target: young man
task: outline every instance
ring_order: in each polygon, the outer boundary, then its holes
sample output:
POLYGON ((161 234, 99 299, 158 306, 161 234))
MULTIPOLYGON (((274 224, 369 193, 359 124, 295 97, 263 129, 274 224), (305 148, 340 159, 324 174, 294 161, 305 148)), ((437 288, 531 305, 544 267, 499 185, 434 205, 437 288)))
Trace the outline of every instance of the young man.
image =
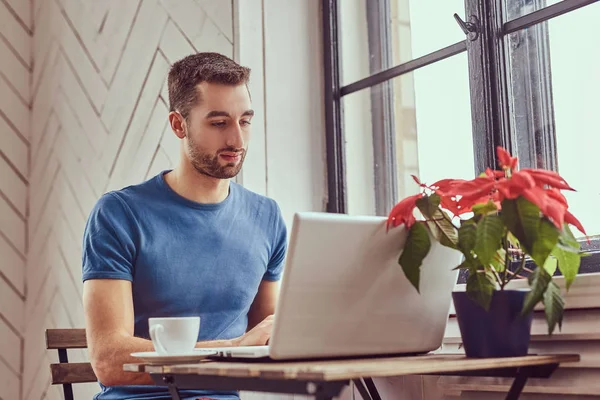
MULTIPOLYGON (((274 311, 286 248, 286 229, 277 204, 272 200, 249 191, 229 180, 240 172, 247 151, 253 112, 247 86, 250 70, 217 53, 201 53, 186 57, 172 65, 168 78, 170 108, 169 121, 173 132, 181 141, 181 157, 178 166, 143 183, 105 194, 98 202, 89 217, 84 236, 83 260, 84 302, 88 343, 92 365, 101 385, 100 399, 170 399, 166 389, 153 386, 149 375, 122 372, 123 363, 137 362, 129 353, 154 350, 148 331, 148 317, 201 316, 201 324, 198 347, 265 345, 270 337, 274 311)), ((181 391, 182 398, 238 399, 237 392, 181 391)))

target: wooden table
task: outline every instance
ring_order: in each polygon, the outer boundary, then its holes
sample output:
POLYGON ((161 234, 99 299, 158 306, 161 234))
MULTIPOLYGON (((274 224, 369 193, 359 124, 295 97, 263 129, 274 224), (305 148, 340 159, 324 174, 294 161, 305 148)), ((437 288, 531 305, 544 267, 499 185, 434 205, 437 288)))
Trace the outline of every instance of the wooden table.
POLYGON ((515 377, 506 399, 517 399, 529 377, 548 378, 561 363, 575 362, 579 361, 579 355, 534 355, 510 358, 469 359, 461 355, 444 355, 428 354, 419 356, 370 358, 318 361, 284 362, 265 361, 257 362, 205 361, 195 364, 152 365, 144 364, 127 364, 123 367, 125 371, 150 373, 155 383, 168 388, 173 399, 179 400, 178 389, 244 390, 294 394, 314 395, 317 400, 332 399, 340 394, 344 387, 351 382, 355 383, 363 399, 376 400, 381 399, 371 378, 410 375, 451 375, 470 376, 515 377))

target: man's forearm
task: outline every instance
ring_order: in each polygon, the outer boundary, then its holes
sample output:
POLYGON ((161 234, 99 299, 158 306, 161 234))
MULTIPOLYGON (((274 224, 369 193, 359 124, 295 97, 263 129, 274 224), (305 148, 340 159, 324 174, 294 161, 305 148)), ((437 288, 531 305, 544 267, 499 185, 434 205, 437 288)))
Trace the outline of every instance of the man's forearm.
MULTIPOLYGON (((93 358, 93 365, 100 382, 107 386, 134 385, 152 385, 153 381, 148 373, 136 373, 123 371, 123 365, 130 363, 139 363, 140 360, 131 356, 131 353, 138 352, 151 352, 155 350, 153 344, 150 340, 130 336, 119 335, 115 335, 100 341, 90 349, 95 356, 93 358)), ((203 341, 196 344, 196 348, 207 347, 224 347, 237 346, 237 339, 230 340, 203 341)))

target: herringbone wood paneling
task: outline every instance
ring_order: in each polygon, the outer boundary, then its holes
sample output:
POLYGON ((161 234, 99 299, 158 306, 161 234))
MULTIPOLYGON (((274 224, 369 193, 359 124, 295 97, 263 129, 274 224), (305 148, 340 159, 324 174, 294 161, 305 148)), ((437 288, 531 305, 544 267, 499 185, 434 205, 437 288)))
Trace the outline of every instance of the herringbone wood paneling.
POLYGON ((0 260, 0 399, 20 399, 22 388, 24 327, 23 314, 26 294, 25 275, 27 244, 26 234, 27 226, 27 196, 29 185, 30 111, 31 47, 32 41, 31 32, 30 1, 8 0, 0 0, 0 177, 0 260))

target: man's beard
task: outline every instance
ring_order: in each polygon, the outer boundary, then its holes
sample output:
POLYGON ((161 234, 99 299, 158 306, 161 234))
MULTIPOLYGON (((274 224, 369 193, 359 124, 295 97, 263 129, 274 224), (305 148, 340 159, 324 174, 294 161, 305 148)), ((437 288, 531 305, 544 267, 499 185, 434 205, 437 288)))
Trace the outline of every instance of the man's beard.
POLYGON ((219 179, 229 179, 235 177, 241 169, 246 155, 246 150, 229 147, 221 149, 214 155, 204 152, 202 148, 198 147, 188 134, 189 155, 192 166, 200 173, 204 175, 219 179), (240 160, 236 163, 228 163, 224 165, 221 164, 219 155, 223 152, 240 153, 240 160))

